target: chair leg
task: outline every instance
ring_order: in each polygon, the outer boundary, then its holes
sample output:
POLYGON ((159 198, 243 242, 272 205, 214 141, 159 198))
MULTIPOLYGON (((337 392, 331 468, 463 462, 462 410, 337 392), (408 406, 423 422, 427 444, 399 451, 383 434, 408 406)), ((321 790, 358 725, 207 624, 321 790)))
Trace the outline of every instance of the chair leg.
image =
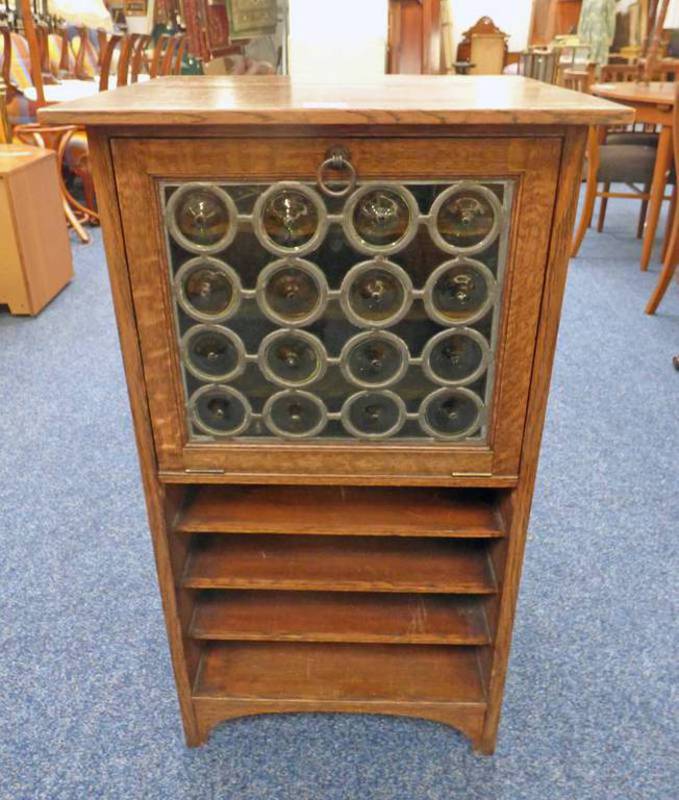
MULTIPOLYGON (((597 232, 601 233, 603 231, 607 207, 608 199, 607 197, 601 197, 600 204, 600 208, 598 221, 597 228, 597 232)), ((603 191, 607 193, 610 192, 610 182, 605 182, 603 186, 603 191)))
MULTIPOLYGON (((641 203, 640 214, 639 213, 637 232, 636 239, 642 239, 643 235, 646 218, 648 207, 648 200, 644 199, 641 203)), ((644 194, 648 194, 650 190, 650 184, 646 183, 643 188, 644 194)))
POLYGON ((65 198, 62 199, 65 214, 69 223, 84 244, 90 244, 91 239, 76 217, 65 198))
POLYGON ((600 132, 597 127, 591 126, 588 132, 587 157, 588 161, 586 189, 581 216, 571 248, 571 257, 576 257, 593 216, 594 206, 597 194, 597 175, 599 168, 599 140, 600 132))
POLYGON ((645 313, 650 315, 654 314, 664 295, 669 285, 673 275, 679 262, 679 214, 675 213, 672 220, 672 228, 666 256, 663 263, 663 267, 656 286, 645 308, 645 313))
POLYGON ((597 194, 597 183, 588 181, 580 219, 573 242, 571 252, 571 258, 576 257, 578 253, 586 232, 590 225, 592 220, 595 202, 597 194))
POLYGON ((671 236, 673 221, 677 205, 677 184, 675 181, 672 192, 666 223, 663 244, 663 248, 661 258, 663 263, 665 260, 668 252, 671 236))

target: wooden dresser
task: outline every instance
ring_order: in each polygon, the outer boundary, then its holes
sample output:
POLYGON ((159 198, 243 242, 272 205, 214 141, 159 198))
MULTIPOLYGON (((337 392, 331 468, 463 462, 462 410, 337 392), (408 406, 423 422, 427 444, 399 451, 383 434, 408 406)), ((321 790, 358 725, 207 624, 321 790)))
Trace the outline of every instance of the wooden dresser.
POLYGON ((449 724, 465 733, 481 753, 494 748, 588 123, 627 123, 633 115, 620 106, 522 78, 387 77, 375 83, 350 86, 301 85, 279 77, 161 79, 41 111, 43 121, 86 124, 171 651, 187 743, 199 745, 218 722, 243 715, 274 712, 337 711, 419 716, 449 724))

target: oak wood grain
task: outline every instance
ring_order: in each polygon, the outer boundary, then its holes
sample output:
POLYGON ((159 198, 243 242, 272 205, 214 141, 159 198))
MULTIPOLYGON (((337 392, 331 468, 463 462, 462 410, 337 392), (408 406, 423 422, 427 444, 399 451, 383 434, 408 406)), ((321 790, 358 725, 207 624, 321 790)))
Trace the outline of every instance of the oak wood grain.
POLYGON ((309 590, 487 594, 496 591, 484 541, 457 539, 426 539, 359 537, 214 535, 196 535, 182 581, 186 588, 232 588, 309 590))
POLYGON ((199 486, 188 498, 176 524, 176 530, 182 532, 298 534, 343 534, 385 536, 456 537, 494 537, 503 535, 504 527, 497 505, 497 495, 487 491, 405 488, 393 490, 367 487, 251 486, 199 486))
POLYGON ((211 642, 206 644, 194 692, 194 697, 224 697, 249 700, 253 698, 352 701, 390 700, 396 702, 420 701, 439 702, 484 702, 485 697, 478 670, 475 648, 438 646, 294 643, 223 643, 211 642))
POLYGON ((266 126, 286 124, 317 125, 354 124, 421 124, 426 125, 465 124, 511 125, 516 124, 624 124, 633 121, 632 113, 622 105, 518 76, 420 76, 386 75, 362 82, 296 81, 285 76, 230 76, 169 77, 132 85, 42 110, 39 118, 48 123, 91 125, 249 125, 266 126))
POLYGON ((490 642, 484 612, 484 599, 479 597, 427 595, 308 592, 215 590, 201 592, 197 600, 189 634, 194 638, 211 640, 347 642, 413 644, 481 645, 490 642))

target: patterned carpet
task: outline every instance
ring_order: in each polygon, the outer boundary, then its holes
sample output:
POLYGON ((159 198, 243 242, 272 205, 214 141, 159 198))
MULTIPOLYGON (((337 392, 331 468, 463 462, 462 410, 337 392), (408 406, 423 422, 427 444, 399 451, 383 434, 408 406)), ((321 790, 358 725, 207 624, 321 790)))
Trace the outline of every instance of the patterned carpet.
POLYGON ((77 278, 36 320, 0 315, 0 799, 5 800, 155 799, 318 800, 669 800, 677 796, 679 739, 676 726, 677 638, 679 375, 670 364, 679 347, 679 286, 673 284, 655 319, 641 313, 660 268, 656 259, 649 274, 639 273, 634 203, 611 201, 605 234, 590 233, 570 273, 498 748, 492 759, 472 755, 468 743, 447 727, 423 721, 377 717, 293 715, 239 720, 218 728, 207 746, 192 752, 184 747, 151 555, 118 346, 99 234, 90 248, 74 244, 77 278))

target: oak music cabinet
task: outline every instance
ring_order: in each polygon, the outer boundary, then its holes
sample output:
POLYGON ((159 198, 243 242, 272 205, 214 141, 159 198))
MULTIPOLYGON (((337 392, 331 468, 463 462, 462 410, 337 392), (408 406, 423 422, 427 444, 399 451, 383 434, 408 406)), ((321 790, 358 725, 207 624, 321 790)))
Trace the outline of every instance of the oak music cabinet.
POLYGON ((234 717, 268 712, 337 711, 416 716, 447 723, 463 732, 482 753, 494 748, 588 123, 629 123, 632 113, 619 105, 522 78, 419 77, 389 76, 369 85, 304 85, 279 77, 166 78, 42 110, 42 121, 84 124, 87 129, 174 671, 187 743, 198 746, 217 723, 234 717))

